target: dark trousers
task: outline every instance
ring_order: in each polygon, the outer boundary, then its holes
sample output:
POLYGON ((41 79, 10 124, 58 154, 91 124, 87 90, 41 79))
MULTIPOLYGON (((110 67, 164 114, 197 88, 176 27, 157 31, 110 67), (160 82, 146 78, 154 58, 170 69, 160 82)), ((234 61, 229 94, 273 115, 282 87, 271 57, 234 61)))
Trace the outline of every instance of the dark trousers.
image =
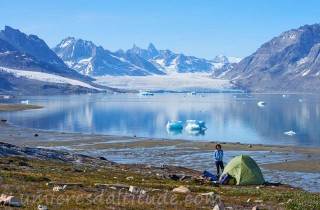
POLYGON ((223 172, 224 168, 223 161, 217 161, 215 162, 217 170, 217 174, 220 174, 220 169, 221 167, 221 172, 223 172))

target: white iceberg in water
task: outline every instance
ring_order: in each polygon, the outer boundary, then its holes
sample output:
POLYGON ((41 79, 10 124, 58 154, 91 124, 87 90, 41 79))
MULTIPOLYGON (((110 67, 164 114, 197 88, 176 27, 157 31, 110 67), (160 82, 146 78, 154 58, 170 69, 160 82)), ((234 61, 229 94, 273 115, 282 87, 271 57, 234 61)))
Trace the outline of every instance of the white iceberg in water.
POLYGON ((171 120, 169 121, 168 122, 166 126, 166 128, 170 130, 173 129, 183 129, 183 125, 182 121, 171 120))
POLYGON ((28 100, 24 100, 26 101, 21 101, 21 104, 29 104, 31 102, 28 100))
POLYGON ((142 96, 154 96, 154 93, 149 92, 140 90, 139 95, 142 96))
POLYGON ((288 131, 283 133, 286 135, 292 136, 296 134, 296 132, 292 131, 288 131))
POLYGON ((166 129, 168 134, 173 135, 177 135, 182 134, 182 129, 170 129, 168 128, 166 129))
POLYGON ((186 132, 188 135, 197 136, 201 135, 205 135, 205 131, 203 130, 186 130, 186 132))
POLYGON ((207 129, 205 126, 205 122, 204 121, 190 120, 185 121, 187 122, 187 126, 184 128, 188 131, 197 131, 201 130, 203 131, 207 129))
POLYGON ((260 101, 256 104, 258 104, 258 106, 263 107, 266 105, 266 102, 262 101, 260 101))

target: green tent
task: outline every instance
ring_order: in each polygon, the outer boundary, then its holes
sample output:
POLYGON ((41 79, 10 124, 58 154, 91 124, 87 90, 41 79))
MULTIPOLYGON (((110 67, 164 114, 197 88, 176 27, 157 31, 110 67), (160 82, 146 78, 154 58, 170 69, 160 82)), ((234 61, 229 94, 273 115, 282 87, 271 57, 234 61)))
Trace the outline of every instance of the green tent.
POLYGON ((250 157, 246 155, 241 155, 233 158, 226 166, 223 172, 223 175, 227 173, 235 177, 237 186, 238 185, 255 185, 263 184, 265 181, 262 174, 260 169, 256 162, 250 157))

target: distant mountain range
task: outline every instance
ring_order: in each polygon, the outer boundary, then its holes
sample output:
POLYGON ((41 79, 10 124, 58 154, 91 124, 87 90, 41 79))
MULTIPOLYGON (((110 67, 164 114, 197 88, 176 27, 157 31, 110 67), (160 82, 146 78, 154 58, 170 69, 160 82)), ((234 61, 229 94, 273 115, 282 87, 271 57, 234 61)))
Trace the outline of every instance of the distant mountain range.
POLYGON ((243 59, 231 58, 222 55, 210 60, 175 53, 169 50, 158 50, 151 42, 145 50, 135 45, 127 51, 120 50, 112 52, 94 44, 90 41, 86 41, 69 37, 63 40, 51 50, 43 40, 34 35, 27 35, 8 26, 0 32, 0 93, 45 94, 95 92, 109 88, 94 83, 92 76, 102 76, 106 75, 119 76, 127 75, 132 76, 166 75, 168 74, 179 75, 179 73, 196 73, 201 72, 210 73, 212 78, 226 79, 232 81, 236 88, 254 92, 320 92, 320 24, 314 24, 287 31, 265 43, 253 54, 243 59))
POLYGON ((320 24, 315 24, 313 25, 306 25, 299 28, 290 30, 283 33, 279 36, 272 39, 263 45, 253 54, 245 58, 231 70, 225 73, 225 74, 222 78, 233 80, 238 87, 242 89, 254 92, 269 92, 273 91, 292 92, 320 92, 320 24))
POLYGON ((176 54, 169 50, 157 50, 155 46, 151 43, 149 44, 148 49, 142 49, 134 45, 133 48, 126 51, 119 50, 115 53, 97 46, 90 41, 86 41, 69 37, 61 41, 53 50, 67 65, 82 74, 90 76, 102 76, 107 75, 120 76, 125 75, 136 76, 159 75, 163 75, 173 73, 183 73, 206 72, 210 73, 214 72, 217 76, 226 71, 231 69, 234 64, 240 61, 240 59, 233 59, 229 60, 226 56, 219 56, 212 60, 207 60, 181 54, 176 54))
POLYGON ((67 65, 80 73, 84 75, 93 76, 113 75, 116 76, 130 75, 131 76, 142 76, 154 74, 162 74, 162 72, 160 71, 147 61, 139 57, 132 54, 120 52, 114 53, 97 46, 90 41, 85 41, 81 39, 77 39, 69 37, 61 41, 53 50, 67 65))

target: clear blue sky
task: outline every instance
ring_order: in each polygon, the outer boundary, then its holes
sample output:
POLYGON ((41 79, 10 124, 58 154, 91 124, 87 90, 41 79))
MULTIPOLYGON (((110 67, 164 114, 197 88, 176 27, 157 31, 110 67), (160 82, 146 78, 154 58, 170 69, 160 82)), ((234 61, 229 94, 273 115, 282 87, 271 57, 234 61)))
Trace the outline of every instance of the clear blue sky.
POLYGON ((244 57, 252 53, 265 42, 287 30, 307 24, 320 23, 320 1, 316 0, 181 0, 94 0, 90 1, 74 0, 0 0, 0 29, 7 25, 19 29, 28 34, 35 34, 46 41, 51 48, 68 36, 89 40, 112 51, 131 48, 133 43, 145 49, 150 41, 159 49, 170 49, 175 52, 211 59, 217 55, 222 54, 229 56, 244 57))

